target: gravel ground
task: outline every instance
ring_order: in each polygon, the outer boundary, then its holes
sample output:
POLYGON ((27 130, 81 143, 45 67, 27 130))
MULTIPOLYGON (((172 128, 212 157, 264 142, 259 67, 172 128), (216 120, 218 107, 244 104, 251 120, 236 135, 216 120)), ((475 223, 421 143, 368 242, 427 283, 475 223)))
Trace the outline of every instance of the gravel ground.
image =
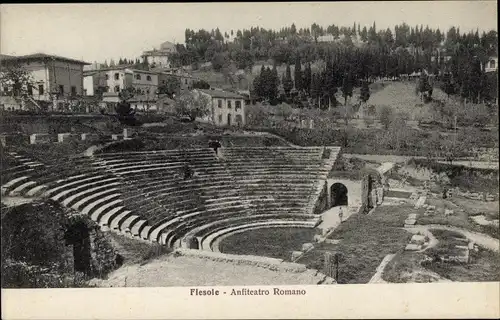
POLYGON ((311 285, 316 284, 324 278, 320 276, 316 276, 314 271, 309 270, 297 273, 291 272, 279 272, 255 266, 214 261, 206 259, 192 257, 167 255, 143 265, 136 264, 123 267, 111 273, 107 280, 94 280, 90 283, 102 287, 156 287, 179 286, 208 286, 239 285, 311 285))

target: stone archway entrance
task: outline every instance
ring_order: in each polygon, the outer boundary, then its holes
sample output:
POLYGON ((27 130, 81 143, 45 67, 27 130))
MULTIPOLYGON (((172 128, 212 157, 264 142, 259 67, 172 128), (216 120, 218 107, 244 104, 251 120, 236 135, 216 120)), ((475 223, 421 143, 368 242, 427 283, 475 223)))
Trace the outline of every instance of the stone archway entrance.
POLYGON ((340 206, 344 206, 348 205, 348 190, 346 186, 344 184, 340 183, 334 183, 330 188, 330 205, 331 207, 340 206))
POLYGON ((82 221, 79 221, 69 227, 65 234, 65 238, 68 244, 73 245, 74 267, 75 271, 81 272, 87 275, 91 273, 91 255, 90 234, 88 226, 82 221))

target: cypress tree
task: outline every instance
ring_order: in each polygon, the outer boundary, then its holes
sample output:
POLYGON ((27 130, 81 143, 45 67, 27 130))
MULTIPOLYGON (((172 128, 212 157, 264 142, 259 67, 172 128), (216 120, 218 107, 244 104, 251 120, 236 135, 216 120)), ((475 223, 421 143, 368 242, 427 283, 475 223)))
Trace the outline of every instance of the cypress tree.
POLYGON ((312 74, 311 67, 310 63, 308 63, 305 68, 304 75, 304 82, 303 87, 307 94, 309 94, 311 90, 312 74))
POLYGON ((302 73, 301 66, 300 57, 297 53, 297 56, 295 66, 294 75, 295 87, 297 91, 302 91, 303 89, 302 73))
POLYGON ((291 75, 291 70, 290 65, 287 64, 284 80, 283 78, 283 87, 286 94, 288 96, 290 92, 293 87, 293 81, 291 75))

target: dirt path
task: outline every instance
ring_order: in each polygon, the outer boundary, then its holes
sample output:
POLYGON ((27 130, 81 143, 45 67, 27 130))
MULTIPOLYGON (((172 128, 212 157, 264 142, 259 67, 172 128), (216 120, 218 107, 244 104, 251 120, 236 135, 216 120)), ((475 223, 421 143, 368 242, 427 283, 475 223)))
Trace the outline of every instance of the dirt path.
POLYGON ((496 239, 487 235, 470 231, 462 228, 440 225, 436 225, 430 224, 432 225, 418 225, 407 229, 412 229, 417 230, 423 232, 429 232, 429 229, 436 229, 452 231, 460 233, 473 242, 478 245, 493 251, 498 252, 500 251, 500 243, 499 239, 496 239))
POLYGON ((123 266, 110 274, 107 280, 92 279, 91 284, 101 287, 158 287, 181 286, 191 286, 256 285, 311 285, 318 284, 323 278, 314 271, 308 270, 301 272, 291 272, 275 271, 257 266, 216 261, 194 257, 180 256, 176 257, 171 254, 156 259, 144 265, 136 264, 123 266))
MULTIPOLYGON (((358 158, 367 161, 372 161, 381 163, 386 162, 391 162, 402 163, 407 161, 413 158, 416 159, 427 159, 423 156, 412 155, 414 156, 388 155, 366 154, 350 154, 346 153, 342 155, 347 158, 358 158)), ((461 165, 466 167, 477 168, 481 168, 498 169, 499 167, 498 162, 479 161, 461 160, 456 160, 458 161, 453 161, 453 165, 461 165)), ((443 159, 436 159, 438 163, 448 163, 443 159)))
POLYGON ((376 272, 373 276, 368 283, 372 284, 375 283, 387 283, 387 281, 383 280, 382 277, 383 272, 388 263, 395 257, 395 254, 389 254, 384 257, 384 258, 378 267, 377 266, 376 272))

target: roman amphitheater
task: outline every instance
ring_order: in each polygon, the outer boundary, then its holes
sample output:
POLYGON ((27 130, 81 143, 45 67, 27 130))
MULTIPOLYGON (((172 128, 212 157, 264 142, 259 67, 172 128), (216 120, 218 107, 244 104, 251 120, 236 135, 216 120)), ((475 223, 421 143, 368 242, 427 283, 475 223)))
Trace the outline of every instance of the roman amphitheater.
MULTIPOLYGON (((415 209, 408 195, 417 191, 399 191, 406 196, 391 196, 384 200, 384 193, 389 191, 387 174, 395 165, 390 163, 366 163, 357 179, 335 174, 347 159, 339 146, 298 147, 270 134, 254 132, 220 135, 221 148, 215 151, 207 142, 208 137, 199 133, 183 136, 160 136, 159 140, 180 141, 203 137, 196 143, 178 143, 177 147, 119 150, 128 142, 141 140, 141 132, 127 129, 120 133, 78 132, 3 136, 2 193, 3 205, 7 207, 33 202, 56 203, 73 214, 89 217, 110 238, 116 252, 127 259, 128 247, 153 245, 166 251, 143 263, 135 261, 120 265, 103 279, 93 279, 89 282, 98 286, 134 286, 270 284, 336 284, 334 268, 335 248, 339 241, 330 236, 344 219, 347 223, 359 216, 370 217, 377 206, 398 207, 404 216, 399 229, 409 228, 408 213, 415 209), (69 155, 45 152, 54 145, 61 150, 79 150, 69 155), (339 219, 339 207, 344 215, 339 219)), ((375 258, 376 266, 383 261, 375 258)), ((408 243, 409 237, 403 235, 404 241, 408 243)))

